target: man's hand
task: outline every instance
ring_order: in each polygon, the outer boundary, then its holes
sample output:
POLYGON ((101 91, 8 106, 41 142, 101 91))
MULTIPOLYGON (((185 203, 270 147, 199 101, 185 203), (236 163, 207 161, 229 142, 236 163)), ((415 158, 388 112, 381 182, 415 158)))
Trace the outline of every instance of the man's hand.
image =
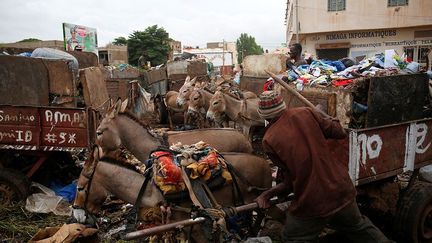
POLYGON ((257 203, 259 208, 266 209, 270 207, 271 206, 269 198, 263 193, 254 200, 257 203))

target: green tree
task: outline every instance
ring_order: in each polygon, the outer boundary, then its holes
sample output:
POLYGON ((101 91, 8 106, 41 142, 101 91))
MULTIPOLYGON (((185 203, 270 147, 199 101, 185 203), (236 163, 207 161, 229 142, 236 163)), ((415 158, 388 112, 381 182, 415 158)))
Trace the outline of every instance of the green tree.
POLYGON ((243 62, 243 58, 247 56, 248 55, 258 55, 264 53, 263 48, 256 43, 255 38, 245 33, 242 33, 236 42, 236 45, 238 53, 238 63, 242 63, 243 62))
POLYGON ((31 42, 42 41, 40 39, 34 38, 26 38, 28 39, 24 39, 17 42, 18 43, 27 42, 31 42))
POLYGON ((129 59, 129 63, 133 65, 139 65, 138 60, 142 54, 143 58, 143 62, 151 61, 152 66, 159 65, 166 62, 167 60, 170 49, 169 44, 170 39, 168 33, 161 27, 160 29, 156 24, 147 28, 143 31, 134 31, 129 37, 127 42, 128 46, 129 59))
POLYGON ((112 43, 112 44, 121 46, 123 45, 127 45, 127 39, 124 37, 119 37, 115 38, 113 42, 112 43))

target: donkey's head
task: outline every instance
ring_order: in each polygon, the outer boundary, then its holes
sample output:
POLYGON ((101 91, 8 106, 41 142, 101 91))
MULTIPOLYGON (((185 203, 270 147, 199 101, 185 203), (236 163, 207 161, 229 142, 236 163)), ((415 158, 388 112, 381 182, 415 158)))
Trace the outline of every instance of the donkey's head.
POLYGON ((193 109, 197 111, 204 107, 205 105, 205 101, 201 91, 201 89, 194 89, 191 93, 189 100, 189 109, 193 109))
POLYGON ((209 121, 213 121, 217 115, 222 114, 224 113, 226 109, 226 105, 223 92, 221 91, 216 91, 215 93, 210 100, 209 108, 207 112, 206 116, 209 121))
POLYGON ((117 117, 119 112, 124 112, 126 108, 127 104, 127 99, 122 104, 121 100, 118 100, 117 103, 108 110, 105 116, 100 123, 96 131, 97 139, 97 144, 103 148, 105 152, 109 151, 113 151, 121 147, 121 139, 119 129, 115 121, 117 117))
POLYGON ((182 87, 180 88, 178 96, 176 102, 178 106, 182 106, 189 101, 190 96, 195 87, 194 88, 196 81, 196 77, 191 80, 189 76, 188 75, 182 87))
POLYGON ((97 165, 103 153, 101 148, 98 146, 94 146, 93 149, 85 163, 77 183, 77 193, 73 205, 73 215, 76 220, 80 223, 89 223, 91 224, 95 222, 90 222, 92 218, 90 217, 89 213, 94 213, 100 208, 101 204, 106 197, 106 193, 101 189, 93 179, 97 165))

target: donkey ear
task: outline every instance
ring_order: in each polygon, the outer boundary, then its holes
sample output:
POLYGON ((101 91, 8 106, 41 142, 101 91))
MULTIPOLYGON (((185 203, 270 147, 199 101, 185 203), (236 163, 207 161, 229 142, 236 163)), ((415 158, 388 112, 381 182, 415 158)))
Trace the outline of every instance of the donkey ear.
POLYGON ((125 99, 122 103, 120 108, 120 112, 123 113, 125 112, 128 105, 128 99, 125 99))
POLYGON ((197 77, 195 77, 190 81, 191 85, 195 85, 196 83, 196 81, 197 77))
POLYGON ((114 107, 114 116, 118 114, 119 113, 121 109, 122 103, 121 99, 119 98, 116 103, 114 107))
POLYGON ((105 106, 106 108, 106 114, 110 113, 114 108, 113 105, 113 101, 111 97, 108 101, 107 105, 105 106))
POLYGON ((190 81, 190 76, 187 76, 185 80, 185 83, 189 83, 190 81))

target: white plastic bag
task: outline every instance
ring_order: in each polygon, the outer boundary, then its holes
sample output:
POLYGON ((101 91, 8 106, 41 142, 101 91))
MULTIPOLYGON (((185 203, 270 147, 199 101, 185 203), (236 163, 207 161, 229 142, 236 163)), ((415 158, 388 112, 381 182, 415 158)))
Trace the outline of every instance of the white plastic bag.
POLYGON ((420 177, 425 180, 431 183, 432 183, 432 165, 427 165, 429 166, 425 166, 421 168, 420 169, 419 174, 420 172, 420 177))
POLYGON ((39 189, 42 193, 35 193, 27 197, 26 201, 26 205, 25 207, 27 211, 38 213, 47 213, 52 212, 56 215, 67 216, 72 216, 72 210, 69 206, 69 203, 65 201, 62 197, 56 196, 54 191, 38 183, 33 182, 31 187, 39 189))

